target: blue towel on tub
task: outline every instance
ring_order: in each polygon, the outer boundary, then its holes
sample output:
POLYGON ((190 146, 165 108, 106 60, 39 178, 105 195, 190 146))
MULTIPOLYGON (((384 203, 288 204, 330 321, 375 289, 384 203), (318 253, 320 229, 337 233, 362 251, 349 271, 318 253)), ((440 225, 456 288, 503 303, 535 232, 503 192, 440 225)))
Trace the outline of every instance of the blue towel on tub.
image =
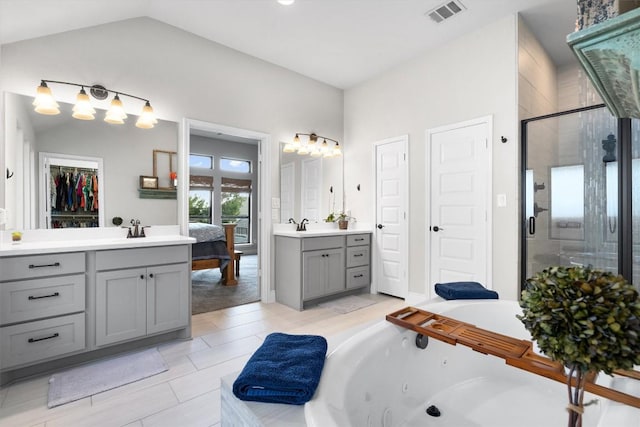
POLYGON ((437 283, 435 286, 435 290, 438 295, 447 300, 464 299, 498 299, 499 297, 497 292, 485 288, 484 286, 477 282, 450 282, 448 283, 437 283))
POLYGON ((290 335, 282 333, 273 333, 268 335, 263 343, 251 357, 233 384, 233 394, 241 400, 302 405, 312 398, 319 383, 322 370, 324 366, 327 348, 327 342, 324 337, 311 335, 290 335))

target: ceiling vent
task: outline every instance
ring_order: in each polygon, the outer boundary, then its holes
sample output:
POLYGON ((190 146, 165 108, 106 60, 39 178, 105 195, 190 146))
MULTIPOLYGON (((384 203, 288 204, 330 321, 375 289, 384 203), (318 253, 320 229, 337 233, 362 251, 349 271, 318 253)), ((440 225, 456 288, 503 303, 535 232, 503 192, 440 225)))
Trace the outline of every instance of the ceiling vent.
POLYGON ((466 9, 462 3, 458 0, 454 0, 445 3, 433 9, 425 14, 437 23, 440 23, 447 19, 452 17, 457 14, 458 14, 466 9))

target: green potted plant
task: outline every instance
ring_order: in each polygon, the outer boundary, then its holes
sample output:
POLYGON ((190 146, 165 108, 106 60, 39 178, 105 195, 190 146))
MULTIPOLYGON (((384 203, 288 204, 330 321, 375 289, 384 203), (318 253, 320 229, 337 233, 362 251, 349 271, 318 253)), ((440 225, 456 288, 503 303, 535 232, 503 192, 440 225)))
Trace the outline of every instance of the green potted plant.
POLYGON ((520 303, 524 314, 516 316, 522 321, 542 352, 552 359, 563 364, 568 369, 567 382, 569 394, 569 427, 582 426, 584 388, 586 376, 589 372, 611 374, 618 369, 632 369, 634 365, 640 364, 640 301, 637 290, 621 276, 587 267, 570 267, 554 266, 546 269, 527 280, 520 303))
POLYGON ((346 230, 348 227, 349 217, 343 212, 339 214, 337 218, 339 230, 340 229, 346 230))

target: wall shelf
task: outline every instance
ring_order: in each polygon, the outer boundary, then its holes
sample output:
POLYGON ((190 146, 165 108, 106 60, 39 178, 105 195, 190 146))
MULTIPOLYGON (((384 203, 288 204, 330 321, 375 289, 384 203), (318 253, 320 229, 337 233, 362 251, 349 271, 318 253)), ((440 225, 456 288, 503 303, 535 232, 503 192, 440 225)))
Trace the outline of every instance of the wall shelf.
POLYGON ((144 199, 177 199, 177 191, 174 189, 138 189, 139 193, 139 198, 144 199))
POLYGON ((567 43, 573 50, 585 71, 612 114, 618 118, 640 118, 640 7, 608 20, 571 34, 567 36, 567 43))

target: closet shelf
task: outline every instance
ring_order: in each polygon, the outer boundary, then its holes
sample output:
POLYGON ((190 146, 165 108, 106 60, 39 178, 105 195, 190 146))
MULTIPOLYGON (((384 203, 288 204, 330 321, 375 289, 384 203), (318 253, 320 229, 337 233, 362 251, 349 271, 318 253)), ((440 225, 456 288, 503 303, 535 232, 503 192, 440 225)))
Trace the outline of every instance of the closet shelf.
POLYGON ((139 193, 139 198, 144 199, 177 199, 177 191, 174 189, 138 189, 139 193))

